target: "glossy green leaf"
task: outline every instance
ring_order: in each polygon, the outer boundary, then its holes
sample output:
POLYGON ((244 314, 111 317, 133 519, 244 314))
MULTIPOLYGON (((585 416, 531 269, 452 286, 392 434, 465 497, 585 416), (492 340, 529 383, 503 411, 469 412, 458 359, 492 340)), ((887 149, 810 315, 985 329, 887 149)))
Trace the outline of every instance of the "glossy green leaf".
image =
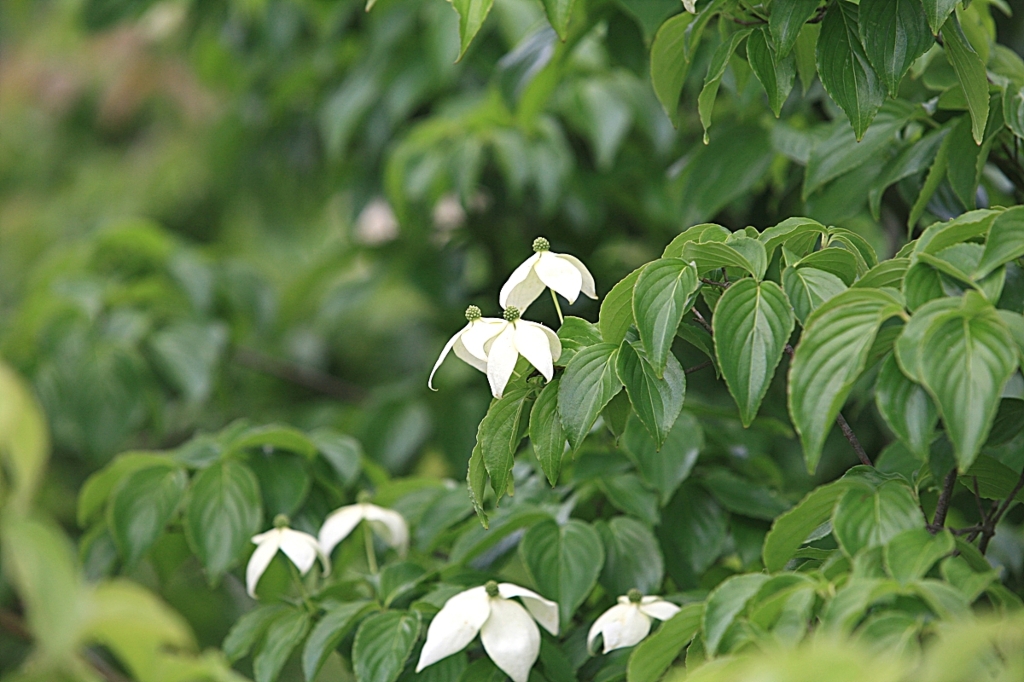
POLYGON ((599 579, 601 583, 611 594, 622 595, 635 588, 646 594, 656 593, 662 581, 664 572, 664 562, 656 540, 649 528, 637 520, 619 515, 607 522, 599 521, 595 525, 601 536, 605 549, 605 563, 599 579))
POLYGON ((633 301, 634 287, 645 265, 632 272, 617 283, 604 298, 601 304, 598 325, 604 342, 617 345, 621 342, 630 326, 635 324, 633 313, 633 301))
POLYGON ((690 64, 690 57, 686 49, 687 42, 686 38, 688 29, 694 20, 694 15, 684 12, 672 17, 665 21, 659 29, 651 46, 651 62, 650 71, 654 91, 666 114, 676 127, 679 122, 678 108, 680 95, 690 64))
POLYGON ((420 618, 417 612, 388 611, 370 616, 363 621, 357 630, 352 651, 352 663, 356 678, 361 682, 395 682, 401 673, 419 636, 421 625, 420 618))
POLYGON ((716 654, 726 632, 737 615, 742 612, 748 602, 769 579, 768 575, 755 573, 735 576, 728 578, 712 591, 706 602, 702 620, 702 628, 706 650, 711 655, 716 654))
POLYGON ((846 554, 852 557, 863 549, 884 545, 904 531, 925 527, 925 518, 909 487, 901 481, 891 480, 883 483, 876 488, 870 489, 858 486, 847 491, 839 501, 833 512, 833 532, 840 546, 846 554))
POLYGON ((742 423, 747 428, 756 416, 761 403, 774 375, 794 326, 794 316, 788 300, 781 287, 771 281, 757 282, 751 279, 744 279, 734 283, 724 293, 716 307, 712 322, 716 353, 722 373, 739 409, 742 423))
POLYGON ((704 131, 704 141, 706 145, 709 140, 708 131, 711 125, 714 106, 720 84, 730 60, 740 44, 751 33, 751 29, 742 29, 731 34, 728 39, 719 44, 712 56, 701 92, 698 97, 698 112, 704 131))
POLYGON ((897 97, 900 82, 915 60, 927 51, 935 41, 929 28, 928 21, 920 0, 861 0, 859 30, 865 53, 875 70, 886 86, 890 96, 897 97))
POLYGON ((684 402, 686 381, 683 369, 673 354, 668 355, 662 378, 657 377, 646 359, 646 354, 639 342, 635 339, 635 332, 630 332, 619 347, 616 368, 618 376, 624 386, 634 410, 660 449, 676 421, 684 402))
POLYGON ((637 418, 629 418, 623 438, 624 448, 645 481, 660 493, 661 504, 667 503, 678 487, 690 474, 704 444, 702 428, 696 418, 688 412, 681 412, 660 448, 637 418))
POLYGON ((1024 256, 1024 206, 1015 206, 1001 213, 995 218, 989 230, 983 255, 972 276, 979 279, 989 274, 1001 265, 1024 256))
POLYGON ((941 32, 947 57, 952 65, 966 96, 972 123, 972 132, 974 140, 979 144, 982 142, 989 113, 989 104, 988 81, 984 62, 971 45, 964 34, 959 22, 953 14, 942 26, 941 32))
POLYGON ((302 609, 289 609, 270 623, 267 629, 261 645, 253 659, 253 673, 255 682, 274 682, 294 649, 302 642, 311 627, 310 615, 302 609))
POLYGON ((717 242, 687 243, 683 251, 683 260, 696 262, 698 271, 702 273, 716 268, 727 267, 736 267, 744 270, 758 280, 762 280, 767 269, 767 253, 760 242, 751 238, 738 235, 725 242, 717 242))
POLYGON ((856 281, 853 286, 857 288, 884 288, 886 287, 901 290, 905 275, 911 261, 906 258, 894 258, 881 262, 856 281))
POLYGON ((796 42, 801 30, 821 4, 821 0, 777 0, 772 4, 768 25, 776 53, 784 57, 789 54, 796 42))
POLYGON ((806 267, 797 268, 787 267, 783 272, 782 278, 783 288, 797 318, 803 325, 811 313, 825 302, 846 290, 846 286, 842 280, 834 274, 816 268, 806 267))
POLYGON ((325 613, 312 629, 302 652, 302 669, 307 682, 313 682, 331 652, 335 649, 363 615, 373 608, 370 602, 363 600, 344 603, 332 603, 326 606, 325 613))
POLYGON ((938 34, 941 29, 957 4, 958 0, 922 0, 922 2, 929 25, 933 34, 938 34))
POLYGON ((566 442, 565 433, 558 412, 558 395, 560 379, 556 377, 545 386, 539 394, 530 412, 529 435, 534 451, 543 472, 552 486, 558 482, 562 457, 565 451, 566 442))
POLYGON ((187 474, 183 469, 169 466, 154 466, 135 471, 122 479, 112 493, 107 510, 107 522, 116 545, 127 566, 134 567, 143 555, 163 533, 166 525, 174 514, 184 495, 188 482, 187 474))
POLYGON ((568 626, 575 611, 585 600, 596 583, 604 562, 604 549, 600 535, 592 526, 580 520, 573 519, 560 526, 553 519, 532 526, 523 537, 519 547, 520 556, 540 594, 558 603, 561 623, 563 628, 568 626))
POLYGON ((839 0, 825 13, 817 48, 817 58, 818 72, 825 89, 833 100, 847 114, 857 139, 861 139, 885 98, 886 92, 884 86, 871 65, 860 42, 858 23, 858 6, 845 0, 839 0))
POLYGON ((665 520, 656 530, 666 561, 666 570, 680 588, 685 589, 698 587, 700 576, 722 555, 729 537, 728 514, 705 489, 694 481, 688 481, 683 483, 664 510, 665 520))
POLYGON ((656 377, 662 378, 671 351, 671 347, 682 317, 692 305, 699 285, 695 269, 684 260, 677 258, 663 258, 649 264, 639 276, 633 293, 633 312, 639 336, 646 353, 646 358, 656 377))
POLYGON ((792 88, 796 73, 795 58, 790 54, 781 57, 769 43, 767 29, 763 28, 752 32, 747 42, 747 57, 753 73, 764 89, 768 97, 769 106, 777 118, 792 88))
POLYGON ((568 25, 570 21, 575 0, 544 0, 543 4, 546 14, 551 25, 555 30, 561 40, 565 41, 568 34, 568 25))
POLYGON ((477 434, 477 442, 487 474, 490 478, 493 490, 499 500, 507 490, 515 455, 524 434, 525 420, 533 401, 533 393, 531 388, 517 388, 506 391, 501 399, 493 400, 487 413, 480 423, 477 434))
POLYGON ((578 450, 604 407, 622 388, 615 367, 618 346, 608 343, 601 343, 581 351, 570 363, 561 379, 558 395, 558 410, 566 436, 573 450, 578 450))
POLYGON ((562 352, 556 364, 560 366, 565 366, 579 350, 601 342, 602 338, 598 326, 580 318, 572 316, 566 316, 557 333, 562 347, 562 352))
POLYGON ((789 377, 789 411, 802 442, 808 470, 813 472, 817 465, 825 439, 855 382, 864 369, 878 329, 886 319, 901 312, 903 308, 895 298, 881 290, 865 289, 851 289, 831 299, 810 316, 792 362, 789 377))
POLYGON ((206 570, 211 584, 216 584, 224 573, 236 563, 250 543, 250 538, 260 530, 263 514, 258 480, 249 467, 240 462, 227 460, 215 464, 197 474, 192 485, 184 516, 185 534, 190 546, 206 570))
POLYGON ((895 356, 900 368, 906 376, 918 383, 923 383, 921 367, 921 352, 923 340, 933 322, 940 317, 959 308, 960 302, 953 298, 940 298, 929 302, 917 309, 901 333, 894 346, 895 356))
POLYGON ((853 484, 849 479, 842 479, 819 487, 809 493, 793 508, 777 517, 765 538, 762 555, 766 570, 772 572, 780 571, 815 530, 831 519, 833 511, 838 501, 853 484))
MULTIPOLYGON (((459 28, 460 46, 458 56, 461 59, 483 24, 495 0, 452 0, 452 6, 459 15, 459 28)), ((368 679, 361 682, 370 682, 368 679)))
POLYGON ((626 682, 658 682, 669 668, 672 663, 700 629, 703 611, 703 604, 688 604, 669 620, 664 622, 660 628, 634 648, 629 658, 626 674, 626 682))
POLYGON ((875 399, 879 412, 895 435, 905 444, 910 451, 922 459, 926 459, 938 419, 938 411, 935 405, 923 387, 905 376, 899 367, 894 355, 889 355, 883 362, 875 386, 875 399))
POLYGON ((883 557, 886 568, 891 576, 902 583, 906 583, 918 580, 924 577, 935 563, 952 552, 955 545, 953 535, 947 530, 943 529, 934 534, 924 528, 915 528, 903 532, 891 539, 884 548, 883 557))

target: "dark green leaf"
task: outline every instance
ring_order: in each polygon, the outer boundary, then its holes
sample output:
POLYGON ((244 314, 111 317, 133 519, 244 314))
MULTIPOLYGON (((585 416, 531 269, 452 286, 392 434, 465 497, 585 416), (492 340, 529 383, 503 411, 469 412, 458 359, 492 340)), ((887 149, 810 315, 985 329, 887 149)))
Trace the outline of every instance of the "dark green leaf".
POLYGON ((253 673, 255 682, 274 682, 292 652, 305 637, 310 627, 310 616, 302 609, 289 609, 270 623, 262 643, 253 660, 253 673))
POLYGON ((677 418, 684 402, 686 384, 684 371, 675 356, 669 353, 662 378, 658 378, 647 361, 645 352, 638 342, 629 338, 636 332, 630 332, 619 347, 616 369, 637 415, 655 441, 658 449, 660 449, 677 418))
POLYGON ((861 0, 859 31, 865 52, 870 62, 887 87, 890 96, 897 97, 900 81, 915 60, 932 46, 934 39, 920 0, 861 0))
POLYGON ((633 294, 634 286, 642 270, 647 266, 641 266, 622 279, 607 294, 601 304, 598 325, 604 342, 617 345, 621 342, 630 326, 635 324, 633 316, 633 294))
POLYGON ((309 437, 321 454, 330 464, 341 480, 346 485, 353 484, 361 471, 363 454, 362 448, 358 440, 329 428, 321 428, 309 433, 309 437))
POLYGON ((658 682, 672 663, 700 629, 703 610, 703 604, 689 604, 681 609, 677 614, 667 621, 652 635, 648 637, 635 648, 629 658, 626 676, 627 682, 658 682))
POLYGON ((868 194, 869 206, 872 215, 877 220, 880 216, 880 207, 883 194, 889 186, 905 178, 916 175, 928 169, 934 160, 941 144, 950 129, 944 128, 926 135, 902 151, 891 163, 887 164, 884 172, 873 184, 868 194))
POLYGON ((699 285, 696 270, 681 258, 662 258, 647 265, 637 280, 633 296, 633 312, 640 339, 646 352, 646 357, 656 377, 662 377, 680 321, 692 304, 699 285))
POLYGON ((720 43, 713 54, 703 86, 698 98, 698 112, 704 131, 704 141, 706 145, 709 141, 708 132, 711 125, 714 106, 720 84, 730 60, 741 42, 751 33, 751 29, 742 29, 730 35, 729 39, 720 43))
POLYGON ((165 527, 175 512, 184 495, 188 482, 187 474, 183 469, 169 466, 153 466, 133 472, 124 477, 115 488, 108 504, 107 516, 108 526, 119 552, 128 567, 134 567, 143 555, 163 533, 165 527))
POLYGON ((602 340, 600 331, 596 325, 580 318, 572 316, 566 316, 558 331, 558 336, 562 346, 562 352, 557 364, 564 367, 579 350, 598 343, 602 340))
POLYGON ((271 517, 280 514, 292 515, 299 509, 309 492, 312 482, 306 463, 303 457, 285 452, 277 452, 272 454, 256 453, 247 461, 259 482, 266 514, 271 517))
POLYGON ((689 475, 703 446, 703 432, 696 418, 688 412, 681 412, 660 450, 638 419, 629 419, 623 441, 625 449, 644 480, 661 494, 661 504, 667 503, 677 488, 689 475))
POLYGON ((667 561, 666 567, 670 575, 680 588, 697 588, 701 576, 718 558, 724 550, 728 536, 728 515, 709 493, 703 487, 691 481, 683 484, 664 511, 666 521, 657 528, 657 534, 667 561))
POLYGON ((171 457, 149 452, 128 452, 119 455, 102 469, 88 477, 79 492, 77 507, 77 521, 80 527, 86 527, 106 506, 111 493, 125 477, 138 470, 158 466, 173 468, 177 466, 171 457))
POLYGON ((573 518, 564 525, 560 526, 552 520, 536 524, 527 531, 520 544, 519 551, 523 561, 539 592, 559 604, 561 627, 566 628, 577 608, 581 605, 595 585, 604 562, 604 550, 600 535, 591 525, 573 518))
POLYGON ((765 486, 740 477, 723 468, 717 468, 710 471, 702 477, 701 481, 724 508, 731 512, 754 518, 770 521, 789 508, 789 504, 770 489, 765 486))
POLYGON ((974 140, 979 144, 982 142, 989 113, 989 104, 988 81, 985 66, 981 58, 967 40, 955 15, 952 15, 942 26, 941 33, 943 37, 946 54, 955 71, 966 96, 972 123, 972 132, 974 140))
POLYGON ((618 516, 609 521, 595 524, 602 537, 605 549, 605 563, 600 578, 601 583, 612 595, 624 595, 631 589, 637 589, 646 594, 656 593, 662 581, 664 569, 663 559, 656 541, 650 529, 639 521, 626 517, 618 516))
MULTIPOLYGON (((960 476, 959 480, 968 489, 973 491, 975 478, 977 481, 979 495, 985 499, 1000 500, 1007 499, 1015 486, 1020 474, 1001 462, 987 455, 982 454, 977 458, 968 471, 960 476)), ((1015 499, 1024 502, 1024 489, 1016 494, 1015 499)))
POLYGON ((747 55, 751 68, 767 94, 769 106, 777 118, 792 88, 796 72, 796 65, 794 55, 779 56, 768 42, 767 28, 763 28, 753 31, 747 43, 747 55))
POLYGON ((894 355, 889 355, 883 362, 875 385, 875 399, 879 412, 897 437, 907 446, 910 451, 922 459, 926 459, 938 419, 938 410, 924 388, 905 376, 898 366, 894 355))
POLYGON ((290 610, 290 606, 280 603, 259 606, 241 616, 233 625, 222 643, 221 648, 228 660, 233 662, 247 655, 262 637, 270 623, 286 612, 290 610))
POLYGON ((603 408, 622 387, 615 369, 617 346, 609 343, 601 343, 579 352, 568 365, 560 383, 558 395, 558 410, 566 436, 573 450, 578 450, 603 408))
POLYGON ((529 435, 537 458, 543 472, 553 487, 558 480, 566 442, 565 435, 558 412, 558 395, 560 379, 556 377, 544 387, 538 396, 530 413, 529 435))
POLYGON ((772 4, 769 19, 769 27, 776 52, 783 57, 788 55, 796 42, 801 30, 817 9, 822 0, 777 0, 772 4))
POLYGON ((827 12, 823 21, 817 49, 817 62, 819 75, 828 94, 846 114, 850 121, 857 139, 861 139, 885 98, 885 89, 868 60, 860 41, 858 23, 858 6, 844 0, 838 0, 827 12))
POLYGON ((653 526, 659 522, 659 514, 658 509, 660 505, 659 495, 645 485, 637 474, 628 473, 607 476, 599 480, 599 486, 611 504, 624 513, 632 515, 653 526))
POLYGON ((209 324, 199 324, 192 322, 179 322, 154 333, 149 340, 149 345, 157 365, 175 387, 190 401, 201 402, 208 397, 213 386, 215 368, 224 350, 228 336, 225 326, 219 323, 209 324))
POLYGON ((498 499, 504 495, 508 487, 515 455, 523 435, 524 419, 532 405, 533 393, 531 387, 506 390, 502 398, 493 400, 486 415, 480 423, 477 435, 477 443, 494 491, 498 499))
POLYGON ((901 481, 890 480, 873 489, 858 486, 847 491, 836 506, 833 515, 833 532, 844 552, 851 557, 864 549, 884 545, 904 531, 925 527, 925 519, 909 487, 901 481))
POLYGON ((762 555, 765 567, 769 572, 781 571, 812 532, 831 519, 833 511, 839 499, 853 484, 850 480, 841 479, 817 488, 805 496, 796 506, 776 518, 765 538, 762 555))
POLYGON ((651 79, 655 93, 664 110, 675 126, 679 125, 678 106, 683 84, 690 66, 690 58, 686 50, 686 40, 687 30, 694 19, 694 15, 683 12, 668 19, 659 29, 651 46, 651 79))
POLYGON ((419 636, 421 626, 418 612, 389 611, 384 613, 374 614, 363 621, 356 633, 352 654, 352 661, 356 679, 362 682, 395 682, 402 671, 409 656, 419 636))
POLYGON ((922 2, 929 25, 933 34, 938 34, 959 0, 922 0, 922 2))

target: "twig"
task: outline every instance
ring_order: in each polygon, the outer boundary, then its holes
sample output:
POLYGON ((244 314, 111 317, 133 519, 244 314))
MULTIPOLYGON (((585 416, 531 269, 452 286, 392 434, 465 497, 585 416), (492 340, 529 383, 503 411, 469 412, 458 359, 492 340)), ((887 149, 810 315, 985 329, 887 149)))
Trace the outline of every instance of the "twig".
POLYGON ((941 530, 944 526, 952 494, 955 484, 957 471, 955 467, 946 475, 943 485, 937 504, 932 523, 927 525, 928 531, 933 534, 941 530))
POLYGON ((867 466, 874 466, 852 429, 840 411, 836 417, 836 421, 844 435, 853 448, 857 456, 861 463, 867 466))
POLYGON ((726 289, 731 285, 727 282, 720 282, 706 278, 700 278, 702 283, 714 286, 721 288, 726 289))
POLYGON ((690 310, 693 312, 694 316, 697 321, 709 334, 713 334, 713 330, 711 326, 702 315, 696 307, 694 307, 690 310))
POLYGON ((341 401, 356 402, 362 399, 364 391, 360 388, 333 376, 308 367, 276 358, 250 348, 239 347, 235 350, 234 361, 239 365, 309 390, 326 395, 341 401))
POLYGON ((1010 494, 1003 502, 995 513, 991 516, 982 532, 982 536, 979 546, 979 551, 984 554, 991 539, 995 533, 996 527, 1001 518, 1013 503, 1017 495, 1024 486, 1024 471, 1022 471, 1015 486, 1012 490, 1010 494))
POLYGON ((692 367, 684 369, 684 374, 688 375, 713 365, 712 360, 708 360, 692 367))

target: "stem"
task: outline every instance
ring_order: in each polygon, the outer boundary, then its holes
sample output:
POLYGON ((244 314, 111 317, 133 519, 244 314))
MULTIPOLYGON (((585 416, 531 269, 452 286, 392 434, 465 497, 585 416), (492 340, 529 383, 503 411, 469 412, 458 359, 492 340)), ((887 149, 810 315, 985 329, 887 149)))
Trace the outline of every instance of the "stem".
POLYGON ((551 289, 549 289, 554 305, 560 321, 560 324, 564 323, 563 315, 555 291, 551 289))
POLYGON ((297 586, 302 601, 305 606, 310 612, 314 612, 315 608, 312 603, 302 577, 297 568, 290 559, 287 561, 293 579, 297 586))
POLYGON ((713 365, 712 360, 708 360, 692 367, 684 369, 684 374, 690 374, 713 365))
POLYGON ((862 464, 869 466, 874 466, 858 439, 841 412, 836 415, 836 421, 844 435, 853 448, 862 464))
POLYGON ((991 539, 994 536, 996 527, 1001 518, 1013 503, 1017 495, 1024 486, 1024 471, 1022 471, 1015 486, 1009 495, 985 525, 979 545, 979 550, 984 554, 991 539))
POLYGON ((725 282, 720 282, 706 278, 701 278, 701 282, 705 284, 725 289, 729 287, 731 283, 725 282))
POLYGON ((367 559, 370 572, 373 574, 378 574, 378 566, 375 554, 372 532, 368 524, 364 520, 363 527, 364 539, 367 559))
POLYGON ((944 527, 944 526, 953 490, 956 480, 957 471, 955 467, 945 477, 942 490, 940 494, 932 523, 926 527, 933 535, 944 527))

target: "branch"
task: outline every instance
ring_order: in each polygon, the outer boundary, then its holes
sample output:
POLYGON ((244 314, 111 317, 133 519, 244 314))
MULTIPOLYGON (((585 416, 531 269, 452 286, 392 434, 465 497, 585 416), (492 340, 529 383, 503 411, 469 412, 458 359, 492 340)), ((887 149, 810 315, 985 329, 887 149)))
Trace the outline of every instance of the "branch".
POLYGON ((684 369, 684 374, 688 375, 713 365, 712 360, 708 360, 692 367, 684 369))
POLYGON ((279 359, 250 348, 237 347, 233 359, 238 365, 270 376, 317 393, 323 394, 344 402, 357 402, 363 398, 364 392, 361 388, 330 375, 308 367, 279 359))
POLYGON ((943 487, 940 494, 932 523, 927 525, 928 531, 933 534, 941 530, 944 526, 952 494, 955 484, 957 471, 955 467, 947 474, 944 480, 943 487))
POLYGON ((982 536, 979 546, 979 550, 984 554, 991 539, 995 533, 996 527, 1001 518, 1013 503, 1017 495, 1024 486, 1024 471, 1022 471, 1014 488, 998 509, 990 518, 986 523, 982 532, 982 536))

